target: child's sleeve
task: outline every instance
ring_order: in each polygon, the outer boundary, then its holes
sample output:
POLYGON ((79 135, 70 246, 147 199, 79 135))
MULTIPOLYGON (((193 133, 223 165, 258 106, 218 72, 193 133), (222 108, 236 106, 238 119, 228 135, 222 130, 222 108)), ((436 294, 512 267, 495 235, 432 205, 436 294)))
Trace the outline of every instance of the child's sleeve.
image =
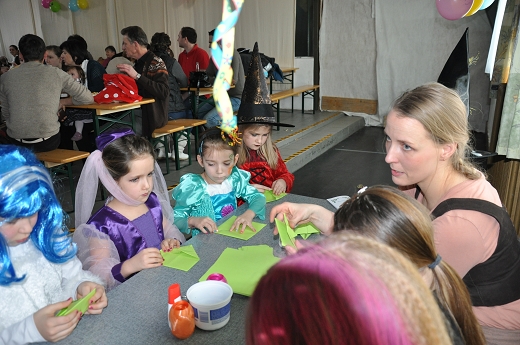
POLYGON ((78 251, 77 256, 83 265, 83 269, 88 270, 102 279, 109 290, 119 285, 121 282, 114 277, 112 270, 116 266, 120 268, 122 264, 116 246, 107 234, 97 230, 92 224, 82 224, 74 231, 73 240, 77 245, 78 251))
POLYGON ((292 189, 294 181, 294 176, 293 174, 289 172, 283 159, 280 154, 279 150, 277 150, 278 159, 276 171, 275 169, 274 174, 274 180, 273 182, 279 179, 283 179, 286 183, 287 186, 286 191, 288 194, 292 189))
POLYGON ((31 314, 24 319, 18 322, 11 325, 0 332, 0 344, 20 345, 25 344, 39 342, 47 342, 39 332, 35 324, 33 314, 31 314))
POLYGON ((234 167, 232 174, 233 186, 237 195, 237 198, 241 198, 247 201, 249 205, 249 209, 255 212, 256 216, 262 220, 266 219, 265 218, 265 211, 266 201, 265 196, 249 183, 250 177, 250 173, 246 171, 234 167))
POLYGON ((62 289, 63 295, 62 299, 64 300, 70 297, 77 300, 77 288, 82 282, 89 281, 105 286, 106 284, 97 276, 91 272, 83 270, 82 266, 82 262, 76 256, 62 264, 57 264, 60 266, 62 274, 62 289))
POLYGON ((174 223, 182 233, 190 234, 190 230, 188 226, 188 218, 193 215, 193 211, 200 204, 203 197, 204 189, 200 182, 200 178, 195 174, 187 174, 182 176, 179 184, 173 191, 172 195, 175 200, 174 213, 174 223))

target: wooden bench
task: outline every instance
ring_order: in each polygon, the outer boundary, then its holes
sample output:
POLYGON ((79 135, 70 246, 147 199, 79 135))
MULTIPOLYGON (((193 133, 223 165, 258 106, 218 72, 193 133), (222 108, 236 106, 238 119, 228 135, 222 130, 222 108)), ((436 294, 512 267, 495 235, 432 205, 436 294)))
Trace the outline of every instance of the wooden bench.
MULTIPOLYGON (((166 159, 166 174, 170 174, 169 161, 169 145, 167 140, 169 135, 183 131, 185 127, 181 125, 172 124, 172 125, 168 124, 160 128, 155 129, 151 136, 150 141, 154 147, 158 142, 162 142, 164 146, 166 159)), ((177 140, 174 140, 174 151, 176 166, 176 170, 179 170, 180 168, 178 149, 178 144, 177 140)))
POLYGON ((79 160, 85 159, 91 154, 87 152, 72 150, 60 149, 56 149, 51 151, 45 152, 36 153, 37 159, 41 161, 48 170, 52 173, 58 173, 67 175, 69 182, 72 203, 73 207, 72 211, 74 211, 75 199, 75 188, 72 175, 72 163, 79 160))
MULTIPOLYGON (((286 90, 271 94, 271 100, 273 108, 275 108, 277 113, 277 122, 280 122, 280 106, 279 104, 282 99, 299 95, 300 93, 302 96, 302 113, 304 113, 304 103, 306 95, 310 95, 314 98, 315 94, 315 90, 319 89, 319 85, 306 85, 300 86, 295 88, 286 90)), ((313 115, 315 112, 313 106, 313 115)), ((279 126, 277 126, 277 130, 279 130, 279 126)))
MULTIPOLYGON (((174 120, 170 120, 167 125, 179 125, 183 126, 187 129, 195 128, 195 147, 199 142, 199 126, 205 125, 208 121, 201 119, 178 119, 174 120)), ((189 158, 188 161, 191 166, 191 157, 190 150, 191 150, 189 134, 190 131, 186 131, 187 135, 186 136, 188 151, 189 158)), ((177 133, 175 133, 174 141, 178 141, 177 133)), ((197 149, 195 149, 195 157, 197 154, 197 149)))

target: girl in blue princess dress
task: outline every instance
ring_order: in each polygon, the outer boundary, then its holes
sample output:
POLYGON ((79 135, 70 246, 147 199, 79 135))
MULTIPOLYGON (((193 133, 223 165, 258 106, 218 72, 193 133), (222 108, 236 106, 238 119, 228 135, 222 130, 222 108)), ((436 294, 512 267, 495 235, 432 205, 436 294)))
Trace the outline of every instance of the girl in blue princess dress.
POLYGON ((197 157, 197 161, 204 170, 203 174, 187 174, 181 177, 180 184, 173 190, 173 197, 176 202, 174 209, 174 216, 175 224, 183 232, 193 236, 201 233, 211 233, 217 230, 216 222, 235 210, 237 206, 237 198, 241 198, 249 203, 249 209, 237 217, 231 229, 243 232, 247 226, 256 231, 252 225, 253 217, 258 216, 261 220, 265 219, 265 196, 249 184, 250 173, 239 169, 235 166, 238 159, 238 138, 235 132, 230 135, 226 134, 217 127, 212 127, 202 134, 197 157))
POLYGON ((99 314, 107 305, 107 298, 100 279, 87 271, 83 271, 81 263, 76 256, 76 248, 67 235, 68 230, 63 223, 63 212, 54 192, 51 180, 47 170, 28 149, 9 145, 0 145, 0 344, 22 344, 47 341, 55 342, 69 336, 81 318, 81 312, 74 311, 65 316, 55 316, 58 311, 70 305, 73 299, 80 299, 96 289, 94 296, 90 299, 87 314, 99 314))

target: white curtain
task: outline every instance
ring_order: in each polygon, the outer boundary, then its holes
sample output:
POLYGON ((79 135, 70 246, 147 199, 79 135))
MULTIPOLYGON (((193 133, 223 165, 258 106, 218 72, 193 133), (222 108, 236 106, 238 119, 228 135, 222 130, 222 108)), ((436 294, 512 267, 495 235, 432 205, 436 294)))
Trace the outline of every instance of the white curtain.
MULTIPOLYGON (((78 34, 84 37, 94 58, 105 57, 104 47, 111 44, 120 52, 122 41, 120 30, 126 26, 137 25, 144 29, 149 39, 156 32, 167 32, 172 40, 172 49, 176 56, 181 52, 176 41, 178 33, 183 26, 190 26, 196 29, 198 36, 198 44, 204 49, 208 50, 208 37, 207 32, 215 28, 221 20, 222 12, 222 1, 218 0, 88 0, 90 8, 73 13, 67 8, 68 0, 61 1, 62 9, 56 13, 42 7, 40 0, 0 0, 0 55, 9 55, 8 47, 12 44, 17 44, 21 36, 28 33, 36 34, 42 37, 48 45, 60 45, 70 34, 78 34)), ((256 40, 259 44, 260 51, 269 56, 274 57, 280 66, 292 67, 294 63, 294 34, 295 0, 245 0, 240 17, 236 26, 236 35, 235 46, 252 48, 256 40)))
POLYGON ((441 17, 437 11, 434 1, 424 0, 387 1, 375 0, 375 15, 377 60, 376 64, 379 113, 381 121, 389 110, 391 104, 400 94, 406 90, 427 82, 436 81, 446 61, 468 26, 469 28, 469 57, 478 57, 478 61, 470 68, 470 115, 469 119, 471 127, 480 132, 485 132, 489 108, 489 78, 484 72, 492 30, 484 11, 479 11, 472 16, 454 21, 450 21, 441 17))

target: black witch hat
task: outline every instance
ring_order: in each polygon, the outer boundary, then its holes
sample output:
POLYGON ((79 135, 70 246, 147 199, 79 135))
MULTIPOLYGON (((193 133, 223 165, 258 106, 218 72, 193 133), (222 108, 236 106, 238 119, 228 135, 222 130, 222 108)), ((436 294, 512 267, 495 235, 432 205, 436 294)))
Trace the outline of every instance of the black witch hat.
POLYGON ((263 69, 258 51, 258 42, 255 43, 245 83, 240 105, 237 116, 239 125, 244 124, 263 124, 275 126, 290 127, 294 127, 294 125, 281 123, 277 123, 272 107, 269 90, 263 73, 263 69))
POLYGON ((437 81, 441 84, 456 91, 460 96, 466 107, 467 114, 469 117, 469 93, 470 81, 468 43, 469 42, 468 35, 468 29, 467 27, 464 33, 452 52, 439 76, 437 81))

